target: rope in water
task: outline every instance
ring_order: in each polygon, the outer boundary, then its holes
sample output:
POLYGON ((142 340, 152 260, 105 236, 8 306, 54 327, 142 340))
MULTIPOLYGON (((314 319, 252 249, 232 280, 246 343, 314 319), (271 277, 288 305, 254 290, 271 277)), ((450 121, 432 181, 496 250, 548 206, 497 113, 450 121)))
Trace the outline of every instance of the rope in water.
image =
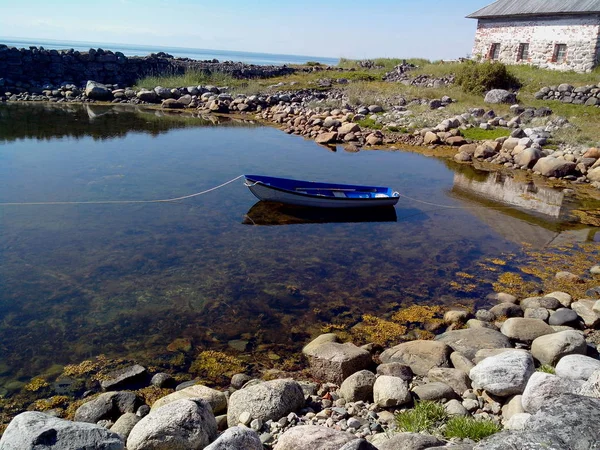
POLYGON ((408 200, 427 205, 441 208, 452 209, 513 209, 516 207, 510 206, 458 206, 439 204, 425 201, 410 197, 400 193, 398 193, 400 197, 404 198, 408 200))
POLYGON ((89 201, 68 201, 46 202, 0 202, 0 206, 17 206, 50 205, 69 205, 92 204, 136 204, 159 203, 166 203, 179 201, 195 197, 214 191, 238 180, 245 175, 240 175, 222 184, 206 190, 185 196, 175 198, 148 200, 121 200, 89 201))

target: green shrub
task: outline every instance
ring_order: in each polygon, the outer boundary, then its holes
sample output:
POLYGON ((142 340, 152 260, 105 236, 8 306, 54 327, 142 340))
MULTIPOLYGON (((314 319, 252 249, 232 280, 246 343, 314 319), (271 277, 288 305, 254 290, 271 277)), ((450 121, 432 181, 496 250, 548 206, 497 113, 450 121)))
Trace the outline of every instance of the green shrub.
POLYGON ((487 61, 483 63, 477 63, 472 61, 468 61, 460 65, 456 74, 456 83, 466 92, 481 95, 492 89, 511 89, 520 87, 520 83, 518 79, 509 72, 503 63, 487 61))
POLYGON ((537 368, 536 371, 551 374, 555 374, 555 368, 549 365, 545 364, 537 368))
POLYGON ((320 62, 314 61, 307 61, 305 65, 308 66, 321 66, 322 64, 320 62))
POLYGON ((452 417, 447 423, 444 430, 444 437, 448 439, 452 438, 469 439, 477 442, 484 438, 501 431, 501 426, 490 420, 476 420, 470 417, 452 417))
POLYGON ((396 423, 398 431, 405 432, 414 432, 416 433, 426 431, 430 432, 447 419, 447 413, 443 405, 439 403, 431 401, 421 401, 416 403, 414 408, 400 413, 396 415, 396 423))

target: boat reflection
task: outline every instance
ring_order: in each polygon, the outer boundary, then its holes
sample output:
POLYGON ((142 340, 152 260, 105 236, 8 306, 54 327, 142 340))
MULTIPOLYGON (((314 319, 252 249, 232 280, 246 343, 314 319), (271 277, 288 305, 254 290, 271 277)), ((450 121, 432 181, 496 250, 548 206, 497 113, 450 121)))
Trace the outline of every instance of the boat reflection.
MULTIPOLYGON (((281 225, 331 223, 374 222, 397 222, 398 218, 394 207, 341 209, 337 208, 310 208, 273 202, 259 201, 253 205, 244 217, 242 223, 249 225, 281 225)), ((414 215, 424 215, 420 210, 415 209, 408 212, 414 215)))

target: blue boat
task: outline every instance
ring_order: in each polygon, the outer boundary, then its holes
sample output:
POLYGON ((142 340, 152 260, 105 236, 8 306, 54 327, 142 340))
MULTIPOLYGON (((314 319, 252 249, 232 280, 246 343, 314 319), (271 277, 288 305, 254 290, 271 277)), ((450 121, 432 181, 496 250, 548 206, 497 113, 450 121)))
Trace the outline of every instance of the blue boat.
POLYGON ((261 200, 310 207, 333 208, 366 208, 392 206, 399 201, 399 193, 388 187, 339 184, 315 182, 257 175, 245 175, 245 184, 256 197, 261 200))

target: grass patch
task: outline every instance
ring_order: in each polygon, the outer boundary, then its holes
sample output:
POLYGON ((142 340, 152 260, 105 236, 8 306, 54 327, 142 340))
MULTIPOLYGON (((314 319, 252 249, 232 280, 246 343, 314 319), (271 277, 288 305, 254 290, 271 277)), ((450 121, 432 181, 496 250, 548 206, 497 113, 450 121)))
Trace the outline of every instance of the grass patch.
POLYGON ((503 128, 496 128, 488 130, 484 130, 480 128, 470 128, 465 130, 462 130, 462 134, 465 138, 475 140, 493 140, 500 137, 505 137, 510 135, 510 130, 503 128))
POLYGON ((161 86, 167 88, 172 88, 203 85, 228 86, 235 86, 247 83, 243 80, 238 80, 227 74, 220 72, 208 72, 193 70, 187 70, 184 74, 180 74, 153 76, 149 76, 139 80, 136 84, 136 88, 141 88, 152 89, 157 86, 161 86))
POLYGON ((555 374, 555 368, 549 365, 545 364, 537 368, 536 371, 539 372, 551 374, 555 374))
POLYGON ((400 413, 396 415, 396 423, 398 431, 419 433, 420 432, 431 432, 442 424, 448 417, 447 413, 443 405, 439 403, 431 401, 421 401, 416 403, 414 408, 400 413))
POLYGON ((494 422, 489 420, 478 420, 468 417, 453 417, 448 421, 444 430, 444 437, 448 439, 452 438, 469 439, 477 442, 489 436, 501 431, 501 426, 494 422))
POLYGON ((383 128, 383 124, 379 123, 374 120, 370 118, 366 118, 357 122, 360 127, 363 128, 367 128, 371 129, 380 130, 383 128))

